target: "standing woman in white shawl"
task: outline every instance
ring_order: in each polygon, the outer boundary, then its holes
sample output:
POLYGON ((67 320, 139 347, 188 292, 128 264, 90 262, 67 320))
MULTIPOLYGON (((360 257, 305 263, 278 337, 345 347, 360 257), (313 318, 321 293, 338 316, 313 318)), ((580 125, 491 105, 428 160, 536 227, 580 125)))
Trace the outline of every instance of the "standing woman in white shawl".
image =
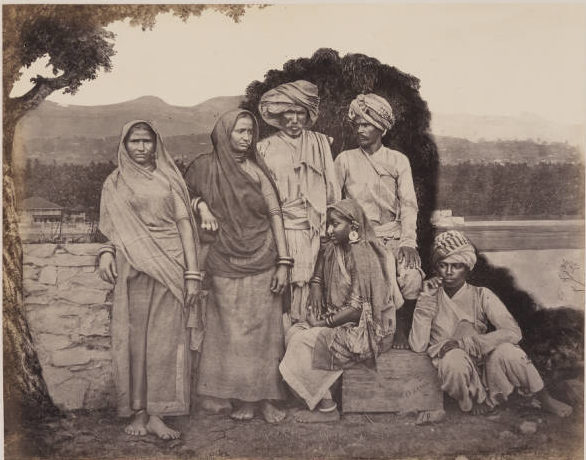
POLYGON ((118 415, 133 418, 124 432, 137 436, 152 433, 163 439, 177 439, 181 434, 163 423, 162 416, 188 415, 190 403, 190 350, 187 329, 187 309, 195 306, 201 279, 197 257, 198 242, 185 184, 170 155, 165 151, 161 139, 150 123, 138 120, 124 125, 118 151, 118 167, 105 181, 102 192, 99 229, 110 241, 99 250, 99 274, 101 278, 115 284, 112 314, 112 346, 114 371, 117 393, 118 415))

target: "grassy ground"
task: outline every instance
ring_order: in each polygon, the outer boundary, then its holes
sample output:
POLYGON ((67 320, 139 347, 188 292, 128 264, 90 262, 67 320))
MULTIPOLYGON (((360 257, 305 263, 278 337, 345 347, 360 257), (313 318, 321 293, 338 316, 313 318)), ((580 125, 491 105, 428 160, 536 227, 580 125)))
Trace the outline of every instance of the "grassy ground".
POLYGON ((236 422, 225 416, 196 413, 189 417, 179 417, 168 421, 183 432, 182 438, 174 441, 162 441, 150 435, 136 439, 123 433, 124 420, 116 418, 112 411, 99 411, 68 414, 65 418, 48 423, 33 433, 7 436, 5 440, 5 458, 12 459, 39 456, 53 458, 103 458, 110 459, 135 458, 180 459, 195 458, 208 459, 220 457, 241 458, 309 458, 452 459, 462 455, 468 459, 565 459, 584 458, 583 445, 583 410, 578 408, 569 419, 560 419, 542 412, 531 402, 519 399, 494 415, 477 417, 463 414, 448 400, 446 405, 447 417, 442 423, 417 427, 414 415, 399 416, 392 414, 344 414, 338 423, 307 425, 296 423, 291 415, 280 425, 269 425, 259 419, 246 422, 236 422), (535 423, 535 433, 523 433, 520 427, 526 421, 535 423))

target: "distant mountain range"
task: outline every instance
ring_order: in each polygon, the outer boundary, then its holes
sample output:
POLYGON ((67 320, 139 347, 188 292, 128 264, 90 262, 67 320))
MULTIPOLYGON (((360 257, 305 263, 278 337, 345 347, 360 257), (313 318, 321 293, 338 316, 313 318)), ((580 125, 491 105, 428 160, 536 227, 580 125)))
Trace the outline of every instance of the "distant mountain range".
POLYGON ((188 107, 172 106, 155 96, 147 96, 117 104, 95 106, 65 106, 46 100, 36 109, 27 114, 20 124, 21 134, 26 138, 58 138, 84 137, 95 138, 117 136, 124 124, 131 120, 144 119, 156 122, 164 137, 197 133, 210 133, 216 121, 223 112, 237 108, 244 96, 215 97, 195 106, 188 107))
MULTIPOLYGON (((44 162, 51 161, 84 163, 114 160, 121 128, 127 122, 134 119, 146 119, 155 122, 164 137, 167 149, 177 158, 189 161, 195 153, 211 149, 210 133, 216 121, 223 112, 237 108, 244 96, 217 97, 191 107, 172 106, 157 97, 148 96, 117 104, 98 106, 64 106, 46 100, 35 110, 26 115, 18 125, 15 140, 15 160, 38 159, 44 162)), ((432 126, 442 163, 511 161, 532 163, 543 160, 557 162, 578 161, 583 158, 584 130, 580 125, 563 125, 549 122, 531 115, 508 117, 432 114, 432 126)))

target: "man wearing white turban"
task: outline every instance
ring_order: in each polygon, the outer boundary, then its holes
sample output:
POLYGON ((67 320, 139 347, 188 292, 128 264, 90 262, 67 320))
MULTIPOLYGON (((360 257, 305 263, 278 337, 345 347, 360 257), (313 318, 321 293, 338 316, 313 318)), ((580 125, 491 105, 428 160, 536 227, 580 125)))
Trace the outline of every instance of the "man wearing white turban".
POLYGON ((340 200, 341 194, 336 178, 330 146, 331 140, 325 135, 308 129, 316 122, 319 111, 319 99, 317 86, 307 81, 300 80, 280 85, 264 94, 261 98, 259 105, 260 114, 266 123, 279 129, 277 133, 262 140, 257 144, 258 151, 264 160, 277 187, 282 207, 286 235, 290 256, 294 258, 294 266, 291 271, 290 287, 291 301, 290 318, 293 323, 306 320, 306 310, 309 293, 309 281, 312 276, 320 246, 320 237, 325 235, 327 206, 340 200))
POLYGON ((522 337, 520 328, 505 306, 493 292, 484 287, 473 286, 466 283, 467 276, 477 262, 475 249, 465 235, 458 231, 452 230, 440 234, 435 238, 432 249, 432 262, 439 276, 425 281, 415 309, 409 343, 414 352, 427 352, 437 369, 443 391, 457 401, 461 410, 477 415, 489 413, 497 404, 504 402, 515 389, 524 394, 535 395, 544 409, 562 417, 569 415, 573 409, 549 395, 538 372, 525 353, 518 345, 522 337))
POLYGON ((382 144, 382 137, 393 127, 395 119, 392 108, 385 99, 375 94, 360 94, 352 102, 349 108, 348 116, 355 126, 359 144, 359 148, 342 152, 336 157, 335 165, 338 178, 344 197, 355 199, 361 205, 374 228, 377 236, 386 249, 388 257, 396 261, 397 281, 405 302, 402 308, 397 311, 397 332, 393 348, 408 348, 407 338, 411 321, 411 317, 417 297, 421 289, 423 274, 420 267, 420 260, 416 247, 416 226, 418 207, 409 160, 405 155, 398 151, 392 150, 382 144))

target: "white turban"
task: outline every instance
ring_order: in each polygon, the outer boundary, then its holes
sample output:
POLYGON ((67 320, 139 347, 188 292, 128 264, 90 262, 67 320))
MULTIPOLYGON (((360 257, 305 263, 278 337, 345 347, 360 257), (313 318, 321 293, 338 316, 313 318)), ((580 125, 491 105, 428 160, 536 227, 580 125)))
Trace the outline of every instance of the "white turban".
POLYGON ((354 121, 356 117, 361 117, 374 126, 382 131, 391 129, 395 121, 392 108, 387 100, 375 94, 359 94, 350 104, 348 116, 351 121, 354 121))
POLYGON ((432 263, 435 267, 441 261, 448 263, 464 263, 471 271, 476 264, 477 258, 475 248, 467 237, 463 233, 456 230, 450 230, 440 234, 435 237, 432 248, 432 263))
POLYGON ((282 84, 265 93, 261 98, 259 104, 259 111, 264 121, 268 124, 281 129, 281 113, 285 112, 295 105, 303 107, 308 111, 309 119, 305 127, 310 127, 316 122, 319 112, 319 104, 320 100, 317 86, 305 80, 298 80, 298 81, 282 84))

